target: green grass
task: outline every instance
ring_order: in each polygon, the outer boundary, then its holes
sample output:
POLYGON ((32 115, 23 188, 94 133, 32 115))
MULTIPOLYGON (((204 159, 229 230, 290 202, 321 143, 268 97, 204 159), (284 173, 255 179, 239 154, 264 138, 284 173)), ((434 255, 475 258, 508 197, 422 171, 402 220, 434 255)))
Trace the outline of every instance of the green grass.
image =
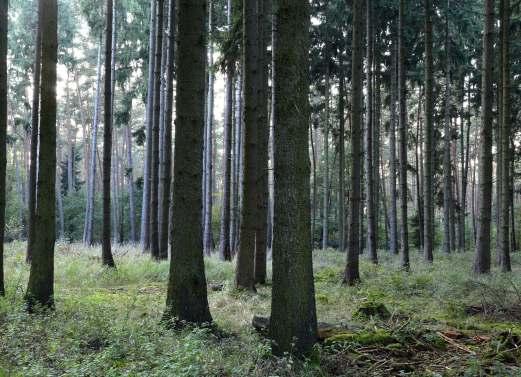
MULTIPOLYGON (((118 271, 105 270, 100 266, 99 249, 74 245, 58 244, 56 252, 56 311, 47 315, 27 315, 23 309, 23 297, 29 271, 24 261, 24 243, 7 244, 6 257, 7 296, 0 300, 0 376, 286 376, 381 375, 390 358, 397 359, 397 349, 411 348, 410 339, 423 338, 422 342, 434 345, 433 358, 409 365, 397 363, 386 375, 437 375, 434 356, 443 357, 444 353, 459 355, 445 371, 447 375, 519 375, 517 350, 500 351, 508 347, 495 344, 507 338, 502 335, 508 330, 511 339, 521 338, 520 318, 510 317, 509 309, 521 308, 521 297, 516 290, 521 286, 520 255, 513 255, 514 272, 505 275, 495 271, 489 276, 477 278, 471 274, 472 256, 470 252, 448 256, 437 255, 434 265, 426 265, 418 255, 412 255, 411 273, 400 271, 397 260, 381 252, 381 264, 375 267, 362 257, 361 270, 362 284, 351 289, 340 284, 346 256, 333 251, 315 252, 314 261, 318 317, 320 321, 336 324, 355 323, 367 332, 380 333, 384 329, 397 339, 398 345, 381 345, 382 352, 368 354, 367 347, 352 343, 319 346, 311 360, 300 362, 289 356, 283 359, 271 357, 269 343, 252 330, 251 321, 254 314, 269 316, 271 286, 260 287, 256 295, 233 290, 234 265, 211 258, 206 260, 207 280, 212 283, 225 283, 223 292, 208 292, 213 319, 226 336, 217 336, 205 329, 188 329, 178 332, 165 329, 160 323, 165 303, 168 263, 156 263, 129 246, 116 248, 118 271), (465 345, 472 353, 458 353, 458 349, 440 339, 435 333, 448 328, 488 335, 492 339, 486 346, 469 343, 465 345), (359 318, 353 314, 366 302, 384 303, 391 314, 389 319, 359 318), (468 305, 484 305, 489 309, 488 315, 470 316, 464 312, 468 305)), ((361 337, 345 336, 338 338, 357 339, 361 337)))

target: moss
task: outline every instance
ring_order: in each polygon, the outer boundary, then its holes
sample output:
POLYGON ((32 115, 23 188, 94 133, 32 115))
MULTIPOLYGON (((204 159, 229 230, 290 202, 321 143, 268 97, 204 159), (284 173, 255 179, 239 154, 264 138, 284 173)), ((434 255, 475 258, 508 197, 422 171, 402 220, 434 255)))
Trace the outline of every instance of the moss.
POLYGON ((354 312, 353 316, 354 318, 365 319, 373 318, 373 317, 381 319, 388 319, 391 315, 389 311, 384 304, 371 301, 368 301, 363 304, 354 312))
POLYGON ((352 333, 348 332, 340 333, 331 337, 326 340, 326 344, 343 343, 356 343, 364 346, 375 345, 383 345, 396 344, 397 340, 388 331, 381 329, 377 329, 373 331, 364 331, 357 333, 352 333))

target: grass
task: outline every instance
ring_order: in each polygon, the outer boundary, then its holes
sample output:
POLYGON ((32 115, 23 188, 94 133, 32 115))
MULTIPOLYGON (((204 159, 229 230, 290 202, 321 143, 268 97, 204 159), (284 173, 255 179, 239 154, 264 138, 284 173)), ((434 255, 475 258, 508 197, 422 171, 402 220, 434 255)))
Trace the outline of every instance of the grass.
POLYGON ((514 271, 508 275, 497 272, 479 279, 471 274, 472 256, 470 252, 448 256, 437 255, 434 265, 426 265, 418 255, 412 255, 412 271, 408 274, 399 269, 398 261, 382 252, 380 265, 374 266, 362 257, 361 270, 362 284, 351 289, 340 284, 346 255, 332 251, 316 252, 314 258, 318 320, 348 327, 353 324, 363 329, 358 335, 340 334, 335 341, 318 346, 311 359, 301 362, 291 357, 275 358, 271 356, 269 343, 251 328, 253 314, 269 316, 271 286, 261 287, 256 295, 233 290, 233 265, 210 258, 206 260, 207 280, 211 283, 225 284, 222 292, 209 292, 210 308, 215 322, 225 335, 216 336, 207 329, 188 329, 178 332, 165 329, 159 322, 164 309, 169 263, 156 263, 129 246, 116 248, 118 271, 107 271, 100 266, 99 250, 76 245, 58 244, 56 252, 56 311, 47 315, 28 315, 23 310, 23 296, 29 271, 24 261, 24 243, 7 244, 6 257, 7 296, 0 300, 0 376, 330 376, 358 376, 405 375, 428 376, 521 375, 521 354, 516 347, 521 341, 521 292, 520 255, 513 254, 514 271), (360 307, 370 303, 383 303, 391 314, 390 318, 361 318, 355 314, 360 307))

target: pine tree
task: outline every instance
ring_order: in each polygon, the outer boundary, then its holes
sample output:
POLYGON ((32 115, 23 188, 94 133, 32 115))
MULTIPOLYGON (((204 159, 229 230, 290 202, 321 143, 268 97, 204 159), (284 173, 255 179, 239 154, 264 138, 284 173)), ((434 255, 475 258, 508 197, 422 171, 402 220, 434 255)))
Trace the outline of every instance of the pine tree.
POLYGON ((6 174, 7 152, 6 147, 7 125, 7 90, 8 86, 7 77, 7 57, 8 41, 7 37, 8 31, 8 0, 0 0, 0 296, 3 296, 5 292, 4 283, 4 269, 3 265, 4 251, 5 214, 6 200, 6 174))

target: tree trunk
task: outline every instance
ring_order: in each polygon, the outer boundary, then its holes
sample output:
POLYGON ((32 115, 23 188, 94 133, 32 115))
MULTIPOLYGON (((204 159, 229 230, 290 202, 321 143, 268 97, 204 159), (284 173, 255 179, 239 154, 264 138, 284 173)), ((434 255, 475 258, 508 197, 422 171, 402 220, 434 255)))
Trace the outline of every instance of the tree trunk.
POLYGON ((35 60, 33 76, 33 92, 32 105, 31 128, 31 151, 29 175, 28 206, 28 230, 26 258, 27 263, 30 263, 32 258, 32 251, 34 247, 35 235, 34 233, 36 212, 36 189, 37 173, 38 169, 37 164, 38 153, 39 125, 40 95, 41 57, 41 47, 42 43, 41 26, 41 1, 38 4, 38 18, 35 45, 35 60))
POLYGON ((477 234, 476 251, 474 265, 474 272, 480 274, 489 273, 491 261, 490 251, 491 237, 491 216, 492 184, 493 180, 492 171, 492 143, 493 113, 492 109, 493 101, 493 75, 494 53, 493 45, 494 39, 494 0, 485 0, 484 5, 484 12, 485 22, 483 38, 482 88, 482 122, 480 133, 479 177, 478 198, 478 203, 479 207, 477 223, 477 234))
POLYGON ((405 56, 406 52, 405 47, 405 0, 400 0, 399 12, 398 43, 399 56, 398 61, 398 81, 399 103, 399 112, 400 124, 399 128, 400 142, 400 147, 399 160, 400 166, 399 171, 400 199, 401 241, 402 267, 408 271, 410 266, 409 257, 408 231, 407 192, 407 122, 406 99, 406 75, 405 56))
POLYGON ((127 173, 126 171, 128 188, 129 204, 129 210, 130 232, 130 239, 131 243, 137 242, 136 224, 135 213, 135 198, 134 175, 134 167, 132 149, 132 136, 131 125, 130 123, 125 126, 125 136, 127 147, 127 173))
POLYGON ((352 110, 351 117, 351 165, 351 178, 350 187, 351 191, 349 215, 349 228, 347 262, 344 277, 344 283, 350 285, 355 285, 360 281, 359 264, 360 245, 359 241, 361 189, 361 172, 362 150, 361 146, 362 142, 361 138, 362 124, 362 73, 363 57, 362 52, 363 30, 363 0, 353 0, 353 10, 352 62, 351 99, 352 110))
MULTIPOLYGON (((323 150, 324 158, 323 166, 324 164, 323 183, 323 198, 322 221, 322 249, 324 250, 328 248, 328 241, 329 229, 328 225, 329 219, 329 203, 330 199, 329 192, 329 134, 330 112, 330 74, 329 61, 327 61, 325 84, 325 113, 324 136, 324 148, 323 150)), ((329 59, 327 55, 325 59, 329 59)))
POLYGON ((273 352, 279 356, 288 352, 305 355, 310 353, 317 338, 317 319, 315 306, 310 225, 310 170, 308 142, 308 126, 310 110, 308 97, 309 85, 308 78, 309 56, 309 2, 300 0, 284 1, 284 8, 276 1, 274 45, 274 93, 275 167, 275 206, 273 252, 273 291, 271 311, 270 331, 273 352))
POLYGON ((56 115, 57 111, 56 100, 56 68, 58 44, 57 37, 57 20, 58 16, 56 0, 40 0, 41 18, 42 22, 41 32, 46 37, 42 39, 41 102, 39 152, 38 158, 37 203, 35 226, 35 240, 28 285, 26 293, 27 308, 30 312, 37 306, 53 307, 54 281, 54 257, 55 233, 55 190, 56 168, 56 115))
POLYGON ((112 47, 113 21, 113 0, 106 0, 106 7, 105 56, 104 98, 104 131, 103 154, 103 220, 102 243, 102 262, 104 266, 115 267, 111 249, 111 173, 112 151, 112 129, 113 123, 112 110, 112 71, 111 64, 113 52, 112 47))
POLYGON ((500 205, 499 252, 501 256, 501 266, 502 272, 507 272, 511 271, 510 251, 510 235, 509 231, 510 223, 510 161, 512 152, 510 148, 511 130, 511 100, 510 87, 511 83, 510 70, 510 0, 501 0, 501 46, 502 64, 501 69, 502 99, 501 104, 502 108, 501 115, 501 133, 500 139, 502 151, 499 168, 502 172, 501 179, 498 183, 501 198, 500 205))
POLYGON ((93 227, 94 217, 96 174, 97 139, 101 93, 101 51, 102 47, 101 40, 101 35, 100 38, 98 52, 97 72, 96 93, 94 112, 91 135, 90 160, 90 170, 88 175, 87 196, 86 210, 84 231, 83 238, 84 245, 92 246, 93 242, 93 227))
POLYGON ((378 264, 376 245, 375 203, 374 170, 373 152, 374 144, 373 140, 374 110, 374 77, 373 73, 374 67, 374 41, 373 10, 372 0, 366 0, 367 20, 366 25, 367 29, 367 33, 366 37, 367 41, 367 110, 365 136, 365 164, 366 186, 367 229, 367 245, 368 255, 373 264, 378 264))
POLYGON ((160 224, 160 259, 168 259, 169 222, 171 201, 170 203, 171 189, 172 151, 172 129, 174 88, 173 88, 175 48, 176 7, 176 0, 169 0, 168 35, 168 43, 166 63, 166 73, 165 102, 166 100, 164 119, 164 136, 163 145, 164 145, 162 170, 161 177, 162 180, 160 193, 162 206, 160 224))
POLYGON ((340 69, 338 106, 339 128, 339 195, 338 199, 339 211, 338 221, 339 241, 339 250, 344 253, 345 249, 345 176, 345 120, 344 116, 345 108, 345 83, 343 62, 341 57, 340 62, 340 69))
POLYGON ((173 202, 173 214, 172 222, 170 271, 166 306, 165 319, 173 321, 180 325, 184 322, 199 324, 212 322, 208 304, 207 287, 204 267, 201 212, 193 209, 202 208, 202 173, 203 167, 202 158, 203 150, 205 74, 206 60, 205 36, 206 0, 179 1, 177 17, 178 25, 176 65, 177 90, 176 107, 176 132, 174 153, 173 202))
POLYGON ((157 21, 156 12, 157 0, 150 0, 150 22, 149 47, 147 90, 146 117, 145 121, 146 135, 146 145, 143 184, 142 209, 141 220, 141 237, 140 241, 143 251, 146 252, 150 249, 150 220, 151 216, 150 212, 151 188, 152 153, 153 143, 152 129, 153 125, 154 101, 154 80, 155 60, 156 50, 155 52, 157 21))
POLYGON ((399 252, 398 245, 398 230, 397 207, 397 201, 398 197, 396 177, 397 175, 396 142, 397 108, 397 95, 398 91, 397 68, 398 54, 397 39, 393 37, 393 44, 391 54, 391 86, 390 90, 391 94, 390 113, 391 111, 389 137, 390 155, 389 161, 390 169, 389 175, 390 177, 390 218, 389 222, 390 232, 390 253, 396 256, 399 252))
POLYGON ((7 59, 8 41, 7 37, 8 31, 8 0, 0 0, 0 296, 4 296, 5 292, 4 281, 4 270, 3 266, 5 221, 6 197, 6 178, 7 150, 6 146, 7 132, 7 92, 8 88, 7 75, 7 59))
POLYGON ((236 287, 249 290, 255 290, 254 266, 255 262, 255 244, 257 208, 257 182, 258 136, 257 132, 258 126, 259 103, 258 88, 259 81, 258 14, 258 0, 247 0, 243 2, 244 34, 244 124, 244 139, 245 143, 243 147, 244 179, 242 186, 242 198, 241 219, 239 239, 239 250, 237 262, 235 281, 236 287))

